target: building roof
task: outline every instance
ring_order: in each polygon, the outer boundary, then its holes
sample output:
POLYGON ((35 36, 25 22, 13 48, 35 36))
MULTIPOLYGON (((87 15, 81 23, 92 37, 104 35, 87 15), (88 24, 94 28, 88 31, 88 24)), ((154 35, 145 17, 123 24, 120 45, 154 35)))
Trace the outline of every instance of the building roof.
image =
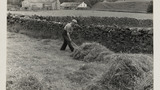
POLYGON ((77 6, 83 2, 64 2, 60 5, 64 7, 71 6, 77 6))

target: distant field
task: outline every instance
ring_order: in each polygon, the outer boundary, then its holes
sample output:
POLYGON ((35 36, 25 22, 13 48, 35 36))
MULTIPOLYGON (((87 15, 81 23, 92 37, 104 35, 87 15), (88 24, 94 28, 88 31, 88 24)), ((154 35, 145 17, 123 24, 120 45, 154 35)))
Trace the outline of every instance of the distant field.
POLYGON ((118 1, 116 2, 100 2, 96 4, 91 8, 94 10, 102 10, 109 11, 107 10, 112 11, 118 11, 129 12, 133 12, 133 13, 138 12, 145 13, 147 11, 148 5, 151 3, 148 1, 118 1))
POLYGON ((44 16, 78 16, 87 17, 91 16, 102 17, 120 17, 118 18, 123 17, 133 18, 140 19, 153 19, 153 14, 139 13, 131 13, 121 12, 117 12, 101 11, 97 11, 81 10, 56 10, 52 11, 8 11, 8 12, 16 14, 29 15, 35 15, 33 14, 44 16))

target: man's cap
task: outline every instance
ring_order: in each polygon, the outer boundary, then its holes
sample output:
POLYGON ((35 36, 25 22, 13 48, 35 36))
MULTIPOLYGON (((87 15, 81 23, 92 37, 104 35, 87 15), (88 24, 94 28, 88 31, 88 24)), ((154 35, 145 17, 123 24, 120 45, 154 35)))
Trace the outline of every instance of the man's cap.
POLYGON ((77 20, 73 19, 72 22, 77 23, 77 20))

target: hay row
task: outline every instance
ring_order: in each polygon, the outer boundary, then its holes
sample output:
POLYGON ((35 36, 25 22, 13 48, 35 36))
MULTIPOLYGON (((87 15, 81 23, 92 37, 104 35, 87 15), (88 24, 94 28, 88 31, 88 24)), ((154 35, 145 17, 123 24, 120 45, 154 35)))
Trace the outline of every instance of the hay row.
MULTIPOLYGON (((153 88, 153 59, 150 57, 146 55, 140 54, 117 54, 109 50, 105 47, 101 45, 98 43, 92 42, 94 43, 84 43, 78 48, 75 51, 72 55, 73 58, 87 62, 92 62, 96 61, 101 62, 101 61, 105 62, 106 66, 105 67, 106 70, 102 71, 103 73, 101 76, 98 72, 98 75, 96 75, 100 77, 93 77, 91 81, 94 79, 94 82, 92 82, 84 88, 82 89, 85 90, 152 90, 153 88)), ((93 70, 87 68, 92 66, 84 66, 84 67, 77 71, 75 72, 80 72, 83 70, 87 70, 87 72, 85 72, 85 74, 93 70)), ((79 76, 77 75, 72 75, 75 76, 79 76)), ((92 69, 94 68, 95 69, 93 66, 92 69)), ((81 77, 82 79, 84 78, 82 77, 81 77)))
POLYGON ((110 59, 110 63, 109 61, 107 65, 108 69, 100 78, 92 84, 88 85, 84 90, 153 90, 153 67, 152 58, 148 56, 140 54, 113 54, 115 55, 110 55, 109 54, 108 59, 110 59))
POLYGON ((71 56, 75 59, 80 60, 87 62, 102 61, 104 60, 103 56, 109 55, 115 53, 111 51, 102 45, 98 43, 94 42, 90 43, 83 43, 80 47, 75 49, 71 56))

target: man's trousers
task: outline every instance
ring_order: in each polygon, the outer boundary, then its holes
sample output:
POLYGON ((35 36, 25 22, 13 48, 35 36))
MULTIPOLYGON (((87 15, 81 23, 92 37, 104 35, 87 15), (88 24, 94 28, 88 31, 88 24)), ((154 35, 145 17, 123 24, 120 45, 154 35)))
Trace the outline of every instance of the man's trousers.
POLYGON ((64 29, 62 35, 64 40, 63 45, 62 45, 60 50, 65 50, 67 46, 67 44, 72 52, 74 51, 74 47, 72 45, 70 40, 69 39, 68 34, 67 36, 67 31, 65 30, 64 29))

